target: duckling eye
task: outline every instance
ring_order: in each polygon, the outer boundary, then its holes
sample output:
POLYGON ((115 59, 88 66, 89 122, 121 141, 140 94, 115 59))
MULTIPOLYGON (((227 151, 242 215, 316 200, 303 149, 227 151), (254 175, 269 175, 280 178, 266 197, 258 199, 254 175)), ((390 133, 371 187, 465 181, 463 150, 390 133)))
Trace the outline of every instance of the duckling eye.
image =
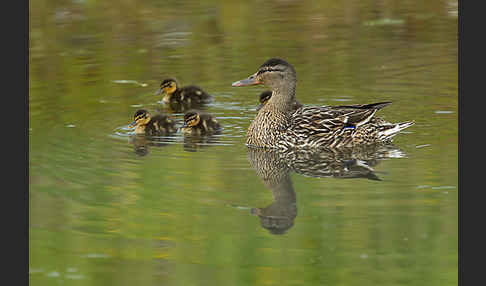
POLYGON ((138 116, 134 119, 137 121, 141 119, 144 119, 148 116, 145 114, 143 114, 138 116))

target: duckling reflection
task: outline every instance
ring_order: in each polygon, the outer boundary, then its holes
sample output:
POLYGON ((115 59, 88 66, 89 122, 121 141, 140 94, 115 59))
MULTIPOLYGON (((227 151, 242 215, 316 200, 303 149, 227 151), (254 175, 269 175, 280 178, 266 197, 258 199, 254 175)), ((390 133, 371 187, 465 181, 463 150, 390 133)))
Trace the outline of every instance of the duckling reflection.
POLYGON ((282 151, 248 147, 247 152, 249 162, 263 182, 266 187, 272 191, 274 202, 265 208, 252 208, 251 214, 258 216, 262 227, 266 229, 273 234, 284 234, 294 225, 294 221, 297 216, 297 209, 296 196, 290 176, 291 171, 305 176, 326 178, 324 177, 343 178, 362 178, 377 181, 382 181, 375 173, 373 167, 385 158, 401 157, 405 154, 393 145, 386 146, 369 146, 365 148, 344 150, 290 150, 282 151))
MULTIPOLYGON (((130 138, 130 142, 133 144, 134 148, 134 152, 139 156, 145 156, 148 154, 151 147, 160 147, 167 146, 171 143, 169 142, 174 142, 176 139, 176 137, 165 136, 163 137, 153 137, 147 138, 146 136, 136 135, 135 135, 130 138)), ((170 135, 173 136, 175 135, 170 135)))
POLYGON ((203 149, 211 146, 220 142, 219 138, 212 135, 201 136, 191 135, 185 135, 184 137, 183 150, 189 152, 196 152, 201 149, 203 149))
POLYGON ((150 144, 145 136, 133 136, 130 141, 134 146, 134 153, 140 156, 146 156, 149 152, 148 144, 150 144))

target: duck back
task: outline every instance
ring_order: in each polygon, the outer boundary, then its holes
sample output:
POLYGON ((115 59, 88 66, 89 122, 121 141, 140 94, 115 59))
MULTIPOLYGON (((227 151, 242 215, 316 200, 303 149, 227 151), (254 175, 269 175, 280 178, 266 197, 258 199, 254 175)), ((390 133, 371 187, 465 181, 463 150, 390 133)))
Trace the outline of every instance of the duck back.
POLYGON ((145 128, 145 131, 146 135, 154 136, 163 135, 176 132, 177 130, 176 126, 175 125, 175 121, 171 119, 166 115, 162 114, 158 114, 158 115, 153 116, 145 128))

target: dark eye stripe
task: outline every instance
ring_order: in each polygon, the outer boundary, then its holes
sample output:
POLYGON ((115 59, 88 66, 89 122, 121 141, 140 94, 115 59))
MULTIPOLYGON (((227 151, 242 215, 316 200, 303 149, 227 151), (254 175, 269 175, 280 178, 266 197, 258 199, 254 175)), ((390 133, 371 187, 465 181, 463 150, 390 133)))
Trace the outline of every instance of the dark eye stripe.
POLYGON ((285 71, 283 69, 267 68, 266 69, 258 71, 257 74, 258 75, 259 75, 266 72, 274 72, 279 71, 277 72, 281 72, 285 71))

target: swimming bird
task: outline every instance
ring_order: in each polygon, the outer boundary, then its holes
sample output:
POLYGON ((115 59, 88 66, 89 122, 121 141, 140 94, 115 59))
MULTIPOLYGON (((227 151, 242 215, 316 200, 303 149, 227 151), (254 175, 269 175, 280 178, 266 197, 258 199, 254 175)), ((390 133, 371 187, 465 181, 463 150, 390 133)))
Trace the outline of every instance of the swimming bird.
POLYGON ((247 78, 233 83, 234 87, 263 84, 272 90, 272 95, 268 101, 257 114, 247 131, 246 138, 246 144, 250 146, 285 149, 292 148, 315 148, 352 147, 362 145, 391 142, 392 138, 404 129, 413 125, 413 121, 397 123, 390 123, 374 116, 378 110, 392 103, 390 102, 383 102, 371 104, 359 105, 329 106, 304 106, 293 111, 293 104, 296 100, 296 94, 297 76, 294 67, 285 60, 277 58, 271 58, 262 64, 256 72, 247 78))
MULTIPOLYGON (((263 92, 262 92, 259 97, 259 102, 261 103, 257 106, 256 111, 259 111, 268 101, 270 99, 272 95, 272 91, 268 90, 263 92)), ((294 109, 296 110, 301 107, 302 107, 302 104, 297 101, 294 101, 293 106, 294 109)))
POLYGON ((150 114, 147 110, 140 109, 135 112, 134 117, 133 115, 134 121, 128 126, 131 127, 136 126, 135 130, 135 134, 143 134, 151 136, 165 135, 166 134, 173 133, 177 131, 174 120, 170 119, 167 115, 163 114, 159 114, 152 116, 150 114))
POLYGON ((211 115, 207 113, 201 111, 195 110, 190 110, 185 113, 184 118, 184 124, 181 128, 182 132, 186 134, 200 135, 213 134, 218 133, 221 129, 219 122, 211 115))
POLYGON ((176 79, 174 78, 167 78, 161 82, 160 87, 155 93, 156 96, 162 93, 166 93, 162 100, 165 104, 178 104, 193 105, 197 105, 210 102, 212 98, 209 94, 199 87, 195 85, 180 87, 176 79))

